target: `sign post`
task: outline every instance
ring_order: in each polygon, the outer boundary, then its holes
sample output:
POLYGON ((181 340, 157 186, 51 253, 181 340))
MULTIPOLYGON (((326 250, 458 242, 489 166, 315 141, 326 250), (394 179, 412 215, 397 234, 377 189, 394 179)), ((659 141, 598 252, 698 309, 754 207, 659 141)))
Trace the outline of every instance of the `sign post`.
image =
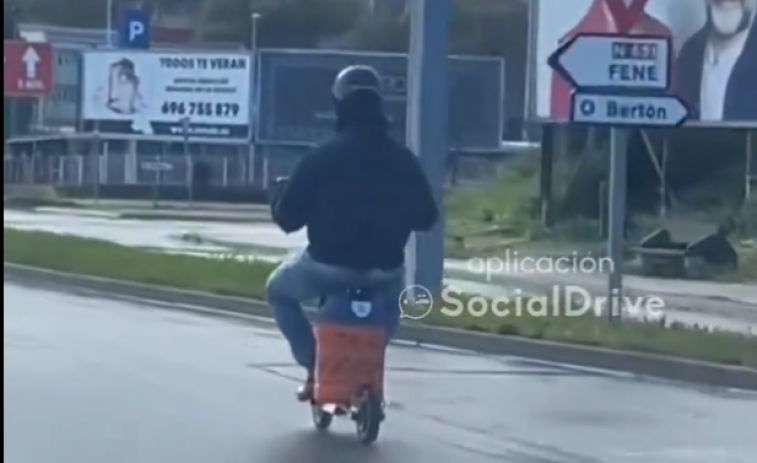
POLYGON ((170 163, 164 162, 161 159, 159 155, 154 161, 143 161, 140 167, 143 169, 154 173, 153 181, 152 200, 153 209, 159 208, 160 198, 160 188, 162 184, 162 178, 163 174, 172 171, 173 167, 170 163))
POLYGON ((609 298, 608 317, 611 321, 622 317, 624 244, 625 238, 627 183, 627 150, 629 134, 626 128, 665 127, 677 127, 683 124, 689 116, 689 109, 679 97, 670 94, 673 54, 672 42, 669 38, 649 35, 630 34, 630 30, 643 15, 647 0, 604 0, 613 16, 618 30, 617 34, 579 34, 558 48, 549 58, 547 63, 573 87, 569 120, 574 123, 609 126, 611 130, 609 187, 608 192, 609 218, 608 255, 614 264, 609 279, 609 298))
POLYGON ((185 158, 186 168, 186 174, 187 196, 190 207, 193 203, 194 198, 193 183, 193 175, 194 165, 190 151, 190 125, 191 121, 189 117, 182 118, 183 144, 183 150, 185 158))
POLYGON ((101 144, 101 138, 98 127, 95 127, 92 136, 92 145, 90 161, 90 166, 92 178, 92 191, 95 202, 99 202, 100 198, 100 152, 102 151, 101 144))
POLYGON ((756 166, 753 161, 754 151, 757 145, 755 145, 753 136, 754 132, 750 130, 747 132, 746 151, 746 156, 745 169, 746 173, 745 186, 745 199, 748 200, 752 197, 753 182, 757 179, 754 172, 756 166))

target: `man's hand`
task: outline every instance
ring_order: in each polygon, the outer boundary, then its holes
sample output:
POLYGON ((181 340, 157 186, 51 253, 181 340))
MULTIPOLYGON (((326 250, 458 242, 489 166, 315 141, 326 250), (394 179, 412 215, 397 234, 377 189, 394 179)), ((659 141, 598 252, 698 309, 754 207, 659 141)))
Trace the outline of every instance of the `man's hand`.
POLYGON ((286 233, 293 233, 305 227, 311 212, 314 197, 317 191, 316 185, 321 171, 318 165, 319 160, 318 151, 306 156, 300 161, 290 177, 278 177, 274 182, 275 194, 275 202, 272 208, 272 216, 275 223, 286 233))
POLYGON ((289 179, 289 177, 277 177, 272 183, 269 189, 269 202, 272 209, 276 207, 276 205, 280 198, 283 193, 289 179))

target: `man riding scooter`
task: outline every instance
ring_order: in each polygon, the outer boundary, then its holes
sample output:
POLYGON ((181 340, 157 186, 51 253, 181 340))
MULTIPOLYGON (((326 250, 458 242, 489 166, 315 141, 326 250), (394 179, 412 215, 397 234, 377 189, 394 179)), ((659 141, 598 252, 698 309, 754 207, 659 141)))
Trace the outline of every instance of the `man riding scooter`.
MULTIPOLYGON (((307 370, 307 380, 297 393, 301 401, 311 401, 314 390, 315 341, 312 326, 304 314, 302 303, 354 286, 371 285, 396 293, 398 299, 404 285, 404 249, 412 232, 430 230, 438 219, 439 213, 428 182, 415 155, 389 136, 389 122, 385 114, 379 73, 367 66, 350 66, 339 73, 331 89, 337 116, 336 137, 304 156, 288 180, 273 195, 271 207, 274 222, 288 235, 307 227, 308 247, 288 258, 270 275, 267 284, 267 298, 281 332, 289 343, 296 362, 307 370)), ((400 310, 398 306, 395 317, 394 331, 399 324, 400 310)), ((389 339, 394 333, 385 333, 389 339)))

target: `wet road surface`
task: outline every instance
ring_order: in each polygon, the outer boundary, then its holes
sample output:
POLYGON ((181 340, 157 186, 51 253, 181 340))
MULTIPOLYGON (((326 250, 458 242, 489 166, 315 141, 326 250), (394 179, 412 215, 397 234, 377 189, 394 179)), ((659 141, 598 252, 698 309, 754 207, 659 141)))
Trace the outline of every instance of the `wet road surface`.
POLYGON ((390 348, 388 380, 389 416, 376 448, 363 448, 356 442, 349 422, 337 422, 329 435, 318 434, 310 428, 308 409, 293 399, 300 371, 292 365, 286 346, 267 321, 203 316, 139 301, 102 299, 87 295, 35 290, 4 282, 4 460, 13 463, 206 463, 403 462, 462 463, 752 463, 757 452, 753 426, 757 410, 757 395, 698 388, 530 362, 512 358, 487 358, 470 354, 399 346, 390 348))

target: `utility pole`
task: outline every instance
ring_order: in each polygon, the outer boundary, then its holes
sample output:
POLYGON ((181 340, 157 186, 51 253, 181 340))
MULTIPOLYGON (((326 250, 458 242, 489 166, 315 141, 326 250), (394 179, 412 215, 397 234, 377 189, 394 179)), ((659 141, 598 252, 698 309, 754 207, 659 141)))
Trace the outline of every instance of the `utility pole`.
POLYGON ((258 128, 259 108, 259 89, 258 85, 259 67, 260 60, 258 58, 258 24, 263 15, 251 10, 250 15, 251 26, 250 37, 250 46, 252 67, 251 71, 250 82, 252 86, 252 117, 250 133, 248 160, 249 167, 248 172, 248 181, 250 184, 254 183, 256 174, 255 169, 257 154, 256 146, 257 142, 256 137, 258 128))

